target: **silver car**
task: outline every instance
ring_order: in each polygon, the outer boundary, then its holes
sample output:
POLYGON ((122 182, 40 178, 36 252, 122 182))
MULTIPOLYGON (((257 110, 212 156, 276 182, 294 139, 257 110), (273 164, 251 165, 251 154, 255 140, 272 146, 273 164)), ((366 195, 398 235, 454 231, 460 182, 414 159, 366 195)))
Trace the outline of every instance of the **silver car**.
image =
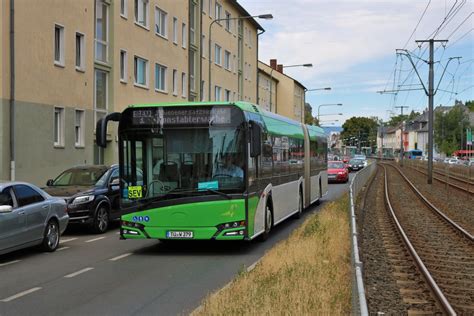
POLYGON ((21 182, 0 182, 0 255, 9 252, 30 246, 41 245, 44 251, 52 252, 56 250, 59 244, 60 237, 66 228, 69 220, 69 217, 66 211, 66 202, 62 199, 53 197, 34 185, 21 182))

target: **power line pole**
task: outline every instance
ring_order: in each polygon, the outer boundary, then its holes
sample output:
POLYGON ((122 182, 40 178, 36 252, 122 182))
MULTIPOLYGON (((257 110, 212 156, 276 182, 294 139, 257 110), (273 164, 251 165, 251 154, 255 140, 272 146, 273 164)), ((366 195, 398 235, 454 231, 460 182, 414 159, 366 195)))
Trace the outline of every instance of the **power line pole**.
POLYGON ((400 153, 400 166, 403 166, 403 154, 404 150, 403 145, 403 135, 404 131, 403 124, 404 126, 403 116, 403 112, 404 108, 408 108, 408 106, 395 106, 395 108, 399 108, 401 111, 401 117, 402 119, 401 124, 401 128, 400 153))

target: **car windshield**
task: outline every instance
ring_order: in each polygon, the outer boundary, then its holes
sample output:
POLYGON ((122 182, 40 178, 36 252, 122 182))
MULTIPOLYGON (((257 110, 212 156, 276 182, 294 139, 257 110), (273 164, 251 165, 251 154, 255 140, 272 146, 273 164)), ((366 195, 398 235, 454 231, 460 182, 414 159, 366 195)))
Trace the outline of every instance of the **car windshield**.
POLYGON ((344 164, 340 162, 329 162, 328 165, 328 169, 342 169, 344 168, 344 164))
MULTIPOLYGON (((121 154, 123 158, 123 164, 130 166, 121 170, 123 190, 122 195, 122 204, 127 204, 141 200, 168 199, 184 195, 208 194, 219 191, 230 193, 243 192, 244 188, 245 165, 244 150, 245 131, 243 127, 243 117, 237 113, 227 120, 218 117, 213 123, 212 113, 203 112, 196 115, 209 115, 207 123, 201 125, 201 119, 191 128, 187 126, 176 126, 164 112, 164 128, 135 128, 124 131, 122 135, 121 154), (165 126, 170 121, 170 127, 165 126)), ((183 115, 187 116, 187 112, 176 111, 183 115)), ((216 115, 227 115, 224 112, 216 115)), ((234 112, 228 111, 229 115, 234 112)))
POLYGON ((363 162, 359 159, 351 159, 349 163, 352 164, 362 164, 363 162))
POLYGON ((106 168, 73 168, 65 171, 56 178, 53 183, 53 186, 89 186, 96 185, 101 179, 105 174, 107 170, 106 168))

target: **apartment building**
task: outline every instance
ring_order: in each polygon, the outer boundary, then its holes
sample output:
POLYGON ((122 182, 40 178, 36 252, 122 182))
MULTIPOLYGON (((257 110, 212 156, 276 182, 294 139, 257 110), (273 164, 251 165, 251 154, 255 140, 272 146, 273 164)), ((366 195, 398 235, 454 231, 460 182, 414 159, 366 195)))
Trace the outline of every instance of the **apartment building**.
POLYGON ((270 111, 304 123, 304 115, 305 95, 306 87, 296 80, 283 73, 283 65, 277 63, 277 59, 271 59, 269 65, 259 61, 258 66, 259 85, 258 86, 259 90, 258 101, 261 106, 270 111))
POLYGON ((234 100, 257 101, 257 71, 258 33, 262 28, 236 0, 131 0, 59 1, 51 0, 36 1, 16 0, 14 6, 13 48, 10 44, 10 1, 2 1, 0 7, 0 34, 2 35, 0 93, 0 179, 17 179, 43 185, 47 179, 54 177, 61 171, 74 165, 117 162, 117 149, 116 124, 109 127, 109 145, 106 150, 95 146, 94 132, 96 121, 110 112, 121 111, 130 104, 164 102, 234 100), (209 26, 212 30, 211 47, 209 52, 209 26), (14 165, 12 161, 11 141, 14 149, 14 165), (14 109, 14 120, 10 118, 10 109, 14 109), (14 89, 9 83, 14 77, 14 89), (14 133, 9 132, 12 123, 14 133))

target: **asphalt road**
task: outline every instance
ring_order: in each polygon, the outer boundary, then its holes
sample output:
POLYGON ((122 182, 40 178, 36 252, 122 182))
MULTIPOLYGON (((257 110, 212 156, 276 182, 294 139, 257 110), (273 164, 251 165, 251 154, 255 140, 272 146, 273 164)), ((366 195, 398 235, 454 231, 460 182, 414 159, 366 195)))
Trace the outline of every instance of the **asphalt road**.
MULTIPOLYGON (((118 225, 104 235, 94 235, 79 227, 68 229, 62 237, 59 249, 53 253, 43 253, 35 249, 28 249, 0 256, 0 316, 14 315, 166 315, 187 314, 197 307, 207 294, 225 285, 238 273, 261 258, 268 249, 288 236, 303 220, 290 219, 275 227, 267 242, 255 242, 182 242, 162 243, 152 240, 119 240, 118 225)), ((329 192, 322 202, 333 200, 347 192, 348 184, 329 184, 329 192)), ((320 210, 321 206, 311 206, 304 212, 304 217, 320 210)))

